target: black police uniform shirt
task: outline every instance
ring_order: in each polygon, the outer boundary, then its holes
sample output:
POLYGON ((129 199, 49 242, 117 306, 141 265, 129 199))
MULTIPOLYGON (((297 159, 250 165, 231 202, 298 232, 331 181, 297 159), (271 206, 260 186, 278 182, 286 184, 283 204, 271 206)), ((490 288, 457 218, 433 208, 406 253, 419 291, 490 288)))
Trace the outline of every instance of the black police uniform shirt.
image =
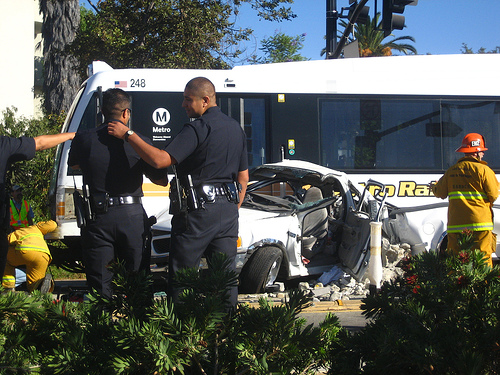
POLYGON ((34 138, 28 137, 13 138, 5 136, 0 136, 0 192, 2 200, 6 193, 5 188, 5 179, 7 171, 11 164, 15 162, 32 159, 35 155, 36 149, 36 144, 34 138))
POLYGON ((165 149, 178 163, 177 170, 180 177, 191 174, 194 186, 209 183, 213 184, 225 182, 237 181, 238 172, 248 169, 247 150, 245 133, 237 121, 222 113, 218 105, 210 108, 200 117, 189 123, 185 124, 179 133, 165 149))
MULTIPOLYGON (((134 196, 139 197, 143 195, 142 186, 144 173, 153 180, 160 179, 166 175, 166 170, 158 170, 144 162, 128 143, 108 134, 107 123, 97 128, 77 133, 72 142, 68 162, 69 166, 79 165, 85 177, 85 183, 90 186, 91 193, 108 193, 110 197, 127 196, 134 196)), ((148 138, 138 134, 142 139, 151 144, 148 138)))

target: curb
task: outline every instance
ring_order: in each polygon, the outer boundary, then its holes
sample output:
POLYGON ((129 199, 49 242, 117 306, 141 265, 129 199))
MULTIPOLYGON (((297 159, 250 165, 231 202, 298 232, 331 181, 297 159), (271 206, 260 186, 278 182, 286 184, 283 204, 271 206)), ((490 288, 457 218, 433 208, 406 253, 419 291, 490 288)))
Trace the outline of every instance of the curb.
MULTIPOLYGON (((359 310, 362 303, 362 299, 353 299, 351 300, 321 301, 314 301, 310 306, 302 311, 306 313, 326 312, 345 311, 354 311, 359 310)), ((284 303, 284 298, 275 298, 262 295, 259 296, 255 295, 250 296, 240 295, 238 299, 238 304, 245 304, 253 308, 259 308, 258 298, 264 298, 270 301, 274 305, 280 305, 284 303)))

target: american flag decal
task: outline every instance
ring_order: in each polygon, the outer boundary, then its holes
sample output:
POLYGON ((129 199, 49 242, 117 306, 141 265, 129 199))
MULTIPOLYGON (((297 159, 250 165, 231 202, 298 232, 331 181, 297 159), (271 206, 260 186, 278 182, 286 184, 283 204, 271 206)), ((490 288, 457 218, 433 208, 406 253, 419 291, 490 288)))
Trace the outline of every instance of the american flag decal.
POLYGON ((115 88, 126 88, 127 86, 127 81, 115 81, 115 88))

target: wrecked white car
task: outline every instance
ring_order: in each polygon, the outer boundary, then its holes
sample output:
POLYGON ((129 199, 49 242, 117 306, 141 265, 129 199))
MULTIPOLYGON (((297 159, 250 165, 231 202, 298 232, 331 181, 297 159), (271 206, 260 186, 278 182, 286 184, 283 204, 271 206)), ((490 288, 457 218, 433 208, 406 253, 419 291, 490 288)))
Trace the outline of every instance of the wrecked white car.
MULTIPOLYGON (((256 168, 251 174, 251 179, 245 199, 240 210, 239 227, 239 242, 237 260, 237 268, 240 272, 240 293, 260 293, 270 287, 278 280, 283 281, 320 274, 331 269, 335 265, 340 265, 358 280, 362 277, 368 265, 369 253, 370 221, 388 218, 383 198, 375 199, 366 189, 372 184, 377 185, 382 192, 384 186, 372 181, 365 188, 350 181, 345 173, 326 168, 309 162, 284 160, 278 163, 266 164, 256 168)), ((160 221, 153 227, 152 258, 160 261, 168 252, 169 241, 168 220, 160 221)))
POLYGON ((245 199, 240 210, 239 229, 241 245, 238 249, 238 266, 241 270, 240 277, 240 293, 259 293, 269 287, 277 280, 284 280, 320 274, 331 269, 333 265, 340 264, 356 278, 360 278, 364 273, 368 264, 369 250, 370 221, 375 220, 382 214, 383 200, 378 201, 360 186, 352 183, 344 173, 306 162, 286 160, 278 163, 261 165, 253 171, 245 199))

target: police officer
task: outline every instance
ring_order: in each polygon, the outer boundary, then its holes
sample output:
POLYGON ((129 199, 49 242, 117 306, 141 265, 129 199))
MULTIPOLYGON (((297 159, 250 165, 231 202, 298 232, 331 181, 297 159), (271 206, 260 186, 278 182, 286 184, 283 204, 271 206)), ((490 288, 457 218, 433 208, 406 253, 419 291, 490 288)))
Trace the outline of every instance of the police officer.
POLYGON ((157 170, 145 163, 127 142, 127 137, 123 140, 108 135, 108 122, 112 120, 120 123, 127 129, 127 136, 132 134, 148 143, 150 140, 135 133, 126 126, 131 116, 131 97, 122 89, 109 89, 103 93, 102 112, 106 121, 97 128, 77 133, 71 145, 68 163, 73 169, 82 169, 84 184, 88 186, 90 209, 85 212, 86 224, 81 230, 83 249, 83 257, 88 285, 99 293, 107 297, 112 295, 112 282, 113 274, 107 266, 116 259, 124 260, 127 271, 149 270, 150 252, 146 245, 146 239, 150 231, 147 217, 141 202, 143 174, 147 175, 153 182, 166 185, 166 171, 157 170))
POLYGON ((51 135, 43 135, 35 137, 27 137, 13 138, 5 136, 0 136, 0 273, 3 274, 5 268, 8 246, 7 233, 10 232, 10 223, 9 200, 5 186, 5 180, 7 171, 11 164, 18 161, 29 160, 35 156, 35 152, 51 148, 65 141, 73 139, 75 133, 62 133, 51 135))
MULTIPOLYGON (((164 168, 175 164, 180 189, 185 191, 188 198, 187 207, 183 204, 173 207, 172 230, 172 246, 169 259, 169 295, 175 299, 178 292, 172 288, 172 278, 178 269, 197 267, 203 255, 210 256, 216 252, 225 253, 231 261, 232 269, 236 267, 235 263, 238 229, 238 209, 244 197, 249 177, 245 134, 237 121, 223 114, 216 103, 216 94, 214 86, 207 78, 197 77, 188 82, 184 91, 184 99, 182 105, 189 117, 196 120, 184 125, 181 131, 163 151, 150 146, 135 135, 128 136, 128 141, 145 161, 157 168, 164 168)), ((108 127, 109 133, 121 139, 127 136, 125 127, 117 122, 112 122, 108 127)), ((235 307, 237 300, 237 286, 231 289, 230 302, 235 307)), ((171 201, 175 199, 171 189, 171 201)), ((177 184, 171 181, 171 187, 177 184)))

